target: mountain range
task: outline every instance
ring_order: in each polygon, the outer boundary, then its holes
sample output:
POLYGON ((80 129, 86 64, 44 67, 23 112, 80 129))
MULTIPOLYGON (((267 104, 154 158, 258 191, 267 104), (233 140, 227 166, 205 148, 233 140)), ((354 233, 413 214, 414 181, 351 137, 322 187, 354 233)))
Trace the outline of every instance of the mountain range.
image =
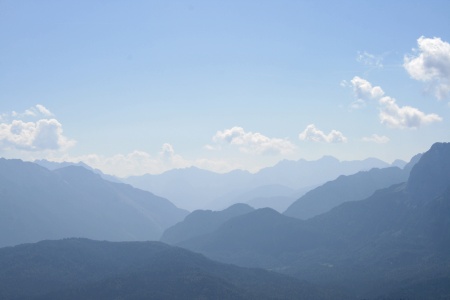
POLYGON ((405 182, 408 178, 412 168, 420 158, 422 154, 418 154, 412 158, 410 162, 401 169, 398 167, 390 167, 381 169, 375 168, 368 171, 363 171, 350 175, 341 175, 336 179, 328 182, 308 192, 290 205, 284 213, 285 215, 303 219, 307 219, 328 211, 342 203, 349 201, 354 201, 361 200, 370 196, 377 190, 388 187, 394 184, 405 182))
POLYGON ((0 299, 58 299, 62 300, 81 299, 135 300, 140 299, 296 299, 329 299, 332 295, 337 299, 344 299, 342 292, 336 289, 324 289, 285 275, 260 269, 249 269, 212 261, 201 255, 179 248, 156 242, 103 242, 84 239, 67 239, 56 241, 45 241, 0 249, 0 299))
POLYGON ((260 267, 278 271, 318 285, 339 287, 350 293, 349 299, 450 299, 450 200, 450 143, 435 143, 412 168, 408 180, 377 191, 366 198, 355 201, 346 201, 326 212, 306 220, 286 216, 268 208, 255 210, 226 220, 214 230, 204 234, 196 234, 175 244, 203 254, 213 259, 248 267, 260 267))
POLYGON ((184 218, 189 212, 178 208, 170 202, 149 192, 136 189, 129 185, 120 183, 116 183, 102 179, 99 175, 79 166, 69 166, 51 171, 34 163, 17 160, 0 159, 0 247, 48 239, 54 239, 70 237, 85 237, 95 239, 117 241, 144 240, 157 240, 165 229, 173 225, 184 218))
MULTIPOLYGON (((235 204, 222 211, 197 210, 189 214, 165 199, 123 183, 111 182, 82 166, 71 165, 50 170, 35 163, 0 158, 0 248, 0 298, 12 299, 278 299, 450 299, 450 172, 450 143, 436 143, 424 154, 414 157, 408 165, 398 160, 395 167, 381 168, 336 177, 304 194, 283 214, 271 208, 254 208, 246 204, 235 204), (59 238, 80 237, 121 242, 104 242, 75 238, 52 241, 40 241, 59 238), (159 242, 126 242, 133 241, 154 240, 159 238, 170 245, 159 242)), ((262 194, 269 197, 300 192, 288 184, 266 183, 228 192, 230 199, 246 199, 262 194)), ((245 172, 235 171, 237 175, 209 173, 193 168, 204 177, 205 184, 214 178, 218 189, 226 190, 221 180, 226 175, 238 184, 237 177, 245 178, 245 172)), ((182 183, 185 170, 174 170, 182 183)))
POLYGON ((327 156, 315 161, 300 160, 296 161, 284 160, 272 167, 265 168, 254 174, 239 169, 225 174, 221 174, 192 167, 183 169, 174 169, 161 174, 155 175, 148 174, 140 176, 134 176, 122 179, 122 181, 141 189, 146 190, 166 198, 173 202, 177 206, 191 211, 197 209, 223 209, 235 203, 257 201, 254 199, 268 196, 259 194, 255 196, 245 197, 245 194, 251 194, 253 190, 263 188, 270 197, 282 197, 283 204, 279 207, 276 200, 272 201, 265 199, 267 203, 275 208, 283 210, 300 196, 311 188, 333 179, 341 175, 349 175, 357 172, 374 168, 384 168, 390 166, 385 162, 372 158, 359 161, 340 161, 333 157, 327 156), (282 188, 291 190, 293 194, 275 194, 270 188, 278 189, 282 188))

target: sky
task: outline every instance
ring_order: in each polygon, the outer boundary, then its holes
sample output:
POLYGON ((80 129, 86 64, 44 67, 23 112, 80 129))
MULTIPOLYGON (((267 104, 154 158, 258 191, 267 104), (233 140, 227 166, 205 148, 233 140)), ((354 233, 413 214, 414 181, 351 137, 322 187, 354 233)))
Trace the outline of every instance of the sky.
POLYGON ((43 159, 54 161, 82 161, 109 174, 123 177, 148 173, 157 174, 171 169, 194 166, 218 172, 242 169, 254 172, 283 160, 315 160, 328 154, 344 161, 375 157, 390 163, 396 159, 408 160, 414 155, 428 150, 434 142, 450 142, 450 1, 301 1, 278 0, 178 1, 95 0, 55 1, 0 0, 0 157, 28 160, 43 159))

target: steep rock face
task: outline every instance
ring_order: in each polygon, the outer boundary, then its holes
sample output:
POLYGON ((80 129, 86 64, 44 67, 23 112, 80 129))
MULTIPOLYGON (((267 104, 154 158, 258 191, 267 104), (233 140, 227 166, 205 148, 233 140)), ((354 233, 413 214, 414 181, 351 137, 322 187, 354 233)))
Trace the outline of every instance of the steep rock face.
POLYGON ((435 143, 430 149, 430 150, 423 154, 418 163, 415 165, 411 171, 406 190, 413 198, 418 200, 425 199, 431 199, 440 195, 445 191, 450 184, 450 143, 435 143))
POLYGON ((160 240, 170 244, 176 244, 189 239, 209 233, 217 229, 221 225, 230 219, 250 212, 254 210, 253 208, 245 204, 239 204, 233 205, 222 211, 197 210, 188 215, 183 221, 165 230, 160 240))
POLYGON ((69 237, 86 237, 104 240, 155 240, 159 238, 164 229, 183 219, 187 212, 176 207, 167 200, 156 196, 150 193, 136 189, 128 185, 103 180, 100 176, 82 167, 71 166, 51 171, 36 164, 17 160, 10 160, 0 159, 0 246, 14 245, 27 242, 34 242, 44 239, 53 239, 69 237))

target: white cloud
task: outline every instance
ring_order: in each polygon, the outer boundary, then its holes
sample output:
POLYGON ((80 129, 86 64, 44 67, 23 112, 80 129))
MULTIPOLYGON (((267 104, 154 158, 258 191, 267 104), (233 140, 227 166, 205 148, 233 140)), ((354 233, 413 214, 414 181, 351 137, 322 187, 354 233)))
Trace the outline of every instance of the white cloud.
POLYGON ((218 131, 213 137, 213 141, 217 143, 226 143, 232 145, 238 146, 240 151, 245 153, 262 154, 271 154, 275 155, 280 154, 287 154, 293 152, 295 145, 291 143, 288 139, 270 138, 260 133, 247 132, 241 127, 234 127, 222 131, 218 131))
POLYGON ((401 129, 408 128, 415 129, 427 124, 440 121, 443 119, 436 114, 426 114, 418 109, 410 106, 406 106, 400 107, 394 98, 388 96, 384 96, 384 92, 381 87, 377 86, 373 87, 370 82, 362 78, 355 76, 351 81, 356 101, 351 104, 351 108, 358 108, 365 105, 366 101, 371 99, 373 100, 377 100, 379 105, 379 117, 382 124, 394 128, 401 129))
POLYGON ((381 104, 379 117, 382 124, 386 125, 392 128, 396 128, 401 129, 407 128, 416 129, 422 126, 430 123, 442 121, 442 118, 436 114, 426 114, 416 108, 408 106, 399 107, 396 103, 395 99, 386 96, 380 99, 379 102, 381 104))
POLYGON ((164 161, 170 162, 174 158, 175 152, 172 145, 168 143, 164 143, 160 152, 161 153, 159 153, 163 160, 164 161))
POLYGON ((347 142, 347 138, 339 131, 335 130, 331 130, 331 132, 327 134, 326 134, 322 131, 316 128, 314 124, 309 124, 303 132, 299 134, 299 138, 300 140, 317 142, 334 143, 343 143, 347 142))
POLYGON ((36 105, 31 107, 20 113, 15 111, 13 111, 10 113, 3 113, 2 116, 1 120, 17 119, 32 118, 43 118, 54 117, 54 114, 48 109, 43 105, 39 104, 36 105))
POLYGON ((51 111, 49 110, 44 106, 40 104, 38 104, 35 106, 36 108, 39 112, 40 113, 45 116, 50 117, 48 116, 53 116, 53 113, 49 112, 51 111))
POLYGON ((389 142, 390 140, 389 138, 385 136, 381 136, 376 134, 373 134, 369 137, 364 137, 363 136, 362 141, 367 142, 371 142, 379 144, 383 144, 389 142))
POLYGON ((62 125, 55 119, 42 119, 35 122, 24 122, 21 120, 15 120, 10 123, 0 123, 0 149, 5 150, 16 150, 34 151, 57 150, 64 150, 74 145, 76 142, 67 138, 63 135, 62 125))
POLYGON ((359 101, 365 102, 372 99, 377 99, 383 96, 384 95, 384 91, 378 86, 373 87, 370 82, 357 76, 355 76, 351 81, 351 82, 356 100, 359 101))
POLYGON ((435 96, 439 99, 447 97, 450 92, 450 44, 441 40, 440 38, 426 38, 422 36, 417 41, 419 49, 412 49, 417 55, 405 55, 403 66, 412 78, 416 80, 428 83, 431 90, 433 90, 435 96))
POLYGON ((358 54, 356 58, 357 61, 367 66, 368 66, 376 68, 381 68, 383 67, 382 60, 383 62, 383 57, 381 56, 377 56, 369 53, 365 51, 363 52, 358 51, 358 54))

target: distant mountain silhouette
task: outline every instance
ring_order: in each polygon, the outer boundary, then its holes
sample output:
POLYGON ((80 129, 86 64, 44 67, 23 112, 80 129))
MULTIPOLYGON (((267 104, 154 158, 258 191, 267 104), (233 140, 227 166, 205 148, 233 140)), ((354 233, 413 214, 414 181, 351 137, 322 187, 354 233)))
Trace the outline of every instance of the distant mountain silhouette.
POLYGON ((222 211, 197 210, 188 215, 184 220, 165 230, 160 240, 170 244, 176 244, 188 239, 206 234, 215 230, 221 225, 230 219, 237 216, 248 213, 254 210, 253 208, 245 204, 235 204, 230 207, 222 211))
MULTIPOLYGON (((221 225, 218 229, 213 232, 186 240, 177 244, 182 247, 205 254, 213 259, 248 267, 252 267, 257 266, 267 268, 276 268, 284 262, 283 256, 287 253, 300 253, 304 251, 310 251, 317 248, 330 246, 339 244, 339 240, 332 236, 309 227, 301 220, 284 216, 272 209, 268 208, 263 208, 231 219, 221 225)), ((287 260, 286 263, 292 263, 287 260)))
POLYGON ((343 203, 349 201, 355 201, 364 199, 370 196, 377 190, 385 188, 398 183, 406 182, 412 168, 417 162, 422 155, 415 155, 409 163, 405 164, 403 169, 396 167, 392 167, 380 169, 376 168, 367 171, 363 171, 350 175, 341 175, 336 179, 328 182, 308 192, 290 205, 283 214, 301 219, 307 219, 326 212, 343 203))
POLYGON ((58 169, 70 166, 78 166, 83 167, 99 175, 104 179, 109 181, 119 183, 123 183, 120 179, 116 177, 111 175, 105 174, 101 171, 97 169, 95 169, 86 164, 82 162, 75 163, 69 162, 54 162, 43 159, 41 160, 36 160, 33 162, 48 169, 52 171, 58 169))
POLYGON ((28 242, 33 242, 45 239, 54 239, 68 237, 86 237, 95 239, 119 241, 132 240, 158 240, 164 229, 171 226, 184 218, 188 212, 177 208, 167 200, 156 196, 148 192, 136 189, 129 185, 107 181, 83 167, 71 166, 52 171, 33 163, 16 160, 0 159, 0 247, 28 242))
POLYGON ((259 186, 255 188, 242 191, 243 190, 236 191, 222 196, 216 199, 213 204, 211 204, 213 210, 221 210, 235 203, 246 203, 255 208, 260 208, 269 207, 281 212, 283 211, 298 198, 298 196, 303 194, 311 189, 313 187, 307 187, 296 190, 279 184, 275 184, 271 185, 267 185, 259 186))
POLYGON ((392 168, 393 167, 397 167, 402 169, 409 163, 403 160, 397 159, 395 160, 391 163, 392 168))
MULTIPOLYGON (((254 174, 245 171, 237 170, 224 174, 220 174, 192 167, 184 169, 174 169, 158 175, 133 176, 121 180, 138 188, 149 191, 167 198, 179 207, 190 210, 201 209, 221 209, 242 201, 238 198, 242 195, 262 186, 282 186, 296 190, 318 185, 336 178, 341 175, 348 175, 365 170, 388 167, 390 165, 378 159, 372 158, 360 161, 341 161, 329 156, 327 156, 315 161, 308 161, 304 160, 292 161, 284 160, 272 167, 265 168, 254 174), (235 198, 239 200, 232 202, 235 198)), ((275 197, 284 195, 271 195, 275 197)))
POLYGON ((183 241, 179 245, 221 261, 246 266, 270 268, 321 285, 335 285, 347 289, 355 299, 449 299, 450 293, 450 211, 450 143, 437 143, 427 152, 422 155, 416 165, 412 167, 408 181, 378 190, 369 197, 358 201, 348 201, 322 214, 305 221, 285 216, 269 209, 261 209, 230 219, 213 232, 183 241))
POLYGON ((285 215, 302 219, 308 219, 328 211, 342 203, 349 201, 363 200, 373 194, 376 190, 390 186, 397 183, 405 182, 410 174, 397 167, 391 167, 382 169, 373 169, 346 176, 343 175, 332 181, 330 181, 310 191, 290 205, 284 213, 285 215))
POLYGON ((97 299, 217 299, 329 299, 333 296, 339 298, 338 290, 326 290, 284 275, 259 269, 250 269, 214 262, 202 256, 180 248, 173 247, 157 242, 102 242, 83 239, 68 239, 56 241, 46 241, 0 249, 0 299, 97 299))
POLYGON ((286 210, 295 200, 294 196, 270 196, 266 197, 256 197, 248 201, 246 203, 255 208, 271 208, 279 212, 282 212, 286 210))

